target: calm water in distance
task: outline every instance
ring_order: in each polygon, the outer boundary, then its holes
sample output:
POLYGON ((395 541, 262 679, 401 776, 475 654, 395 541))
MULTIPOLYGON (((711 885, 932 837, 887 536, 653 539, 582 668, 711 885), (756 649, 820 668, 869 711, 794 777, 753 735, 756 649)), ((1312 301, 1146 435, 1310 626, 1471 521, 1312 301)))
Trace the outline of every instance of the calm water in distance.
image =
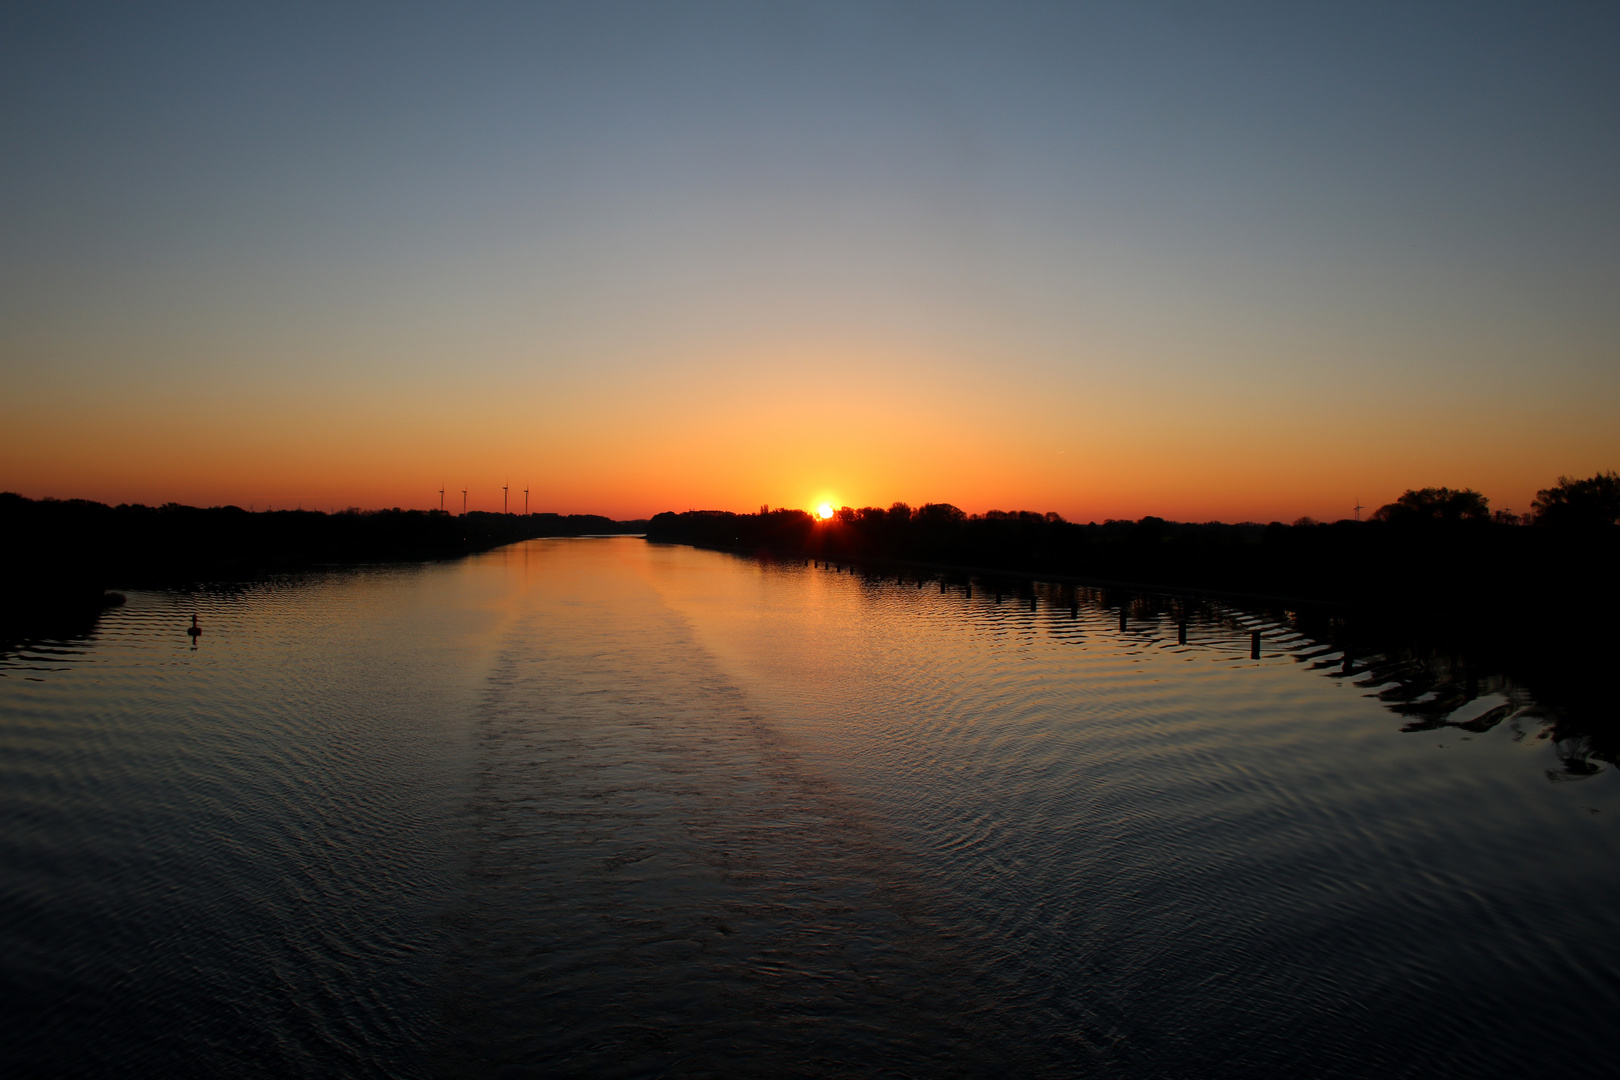
POLYGON ((1544 736, 1547 712, 1521 690, 1487 677, 1454 704, 1372 657, 1345 674, 1340 653, 1238 609, 1202 608, 1179 645, 1174 619, 1088 592, 876 577, 621 539, 537 540, 456 563, 339 572, 209 594, 135 593, 86 641, 35 644, 0 656, 0 1065, 9 1075, 296 1076, 1123 1076, 1609 1076, 1620 997, 1620 803, 1613 771, 1544 736), (195 612, 205 631, 195 650, 183 630, 195 612))

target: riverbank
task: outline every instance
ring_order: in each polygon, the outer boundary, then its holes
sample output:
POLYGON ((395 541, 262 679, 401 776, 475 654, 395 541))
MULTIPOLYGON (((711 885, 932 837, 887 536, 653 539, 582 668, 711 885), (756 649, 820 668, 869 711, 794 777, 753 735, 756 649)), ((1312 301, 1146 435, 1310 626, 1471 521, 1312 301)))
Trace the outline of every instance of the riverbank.
POLYGON ((451 513, 400 509, 327 513, 311 510, 246 511, 238 507, 109 505, 83 500, 32 500, 10 493, 0 494, 0 628, 81 621, 102 609, 108 589, 185 587, 213 581, 246 581, 312 566, 449 559, 535 537, 638 533, 645 529, 646 521, 620 522, 596 515, 451 513))
POLYGON ((1620 602, 1620 528, 1608 526, 1581 529, 1474 521, 1409 524, 1346 521, 1329 524, 1182 524, 1154 518, 1083 525, 1033 513, 1001 513, 969 518, 950 506, 917 511, 861 510, 820 522, 797 510, 741 515, 708 511, 656 515, 649 523, 648 540, 815 561, 877 573, 970 577, 1003 582, 1009 594, 1033 580, 1106 589, 1123 609, 1151 594, 1222 600, 1284 613, 1303 631, 1353 650, 1436 655, 1467 654, 1511 672, 1542 695, 1589 717, 1608 714, 1607 661, 1620 643, 1612 613, 1620 602))
POLYGON ((1081 525, 1048 514, 995 512, 970 518, 953 507, 928 506, 918 510, 865 508, 822 522, 796 510, 741 515, 708 510, 658 514, 648 523, 648 540, 879 566, 904 564, 944 572, 991 574, 1093 585, 1191 593, 1278 604, 1323 604, 1355 609, 1443 615, 1508 606, 1521 614, 1550 606, 1586 609, 1620 601, 1620 527, 1573 529, 1473 521, 1406 524, 1363 522, 1271 524, 1177 523, 1153 517, 1081 525))

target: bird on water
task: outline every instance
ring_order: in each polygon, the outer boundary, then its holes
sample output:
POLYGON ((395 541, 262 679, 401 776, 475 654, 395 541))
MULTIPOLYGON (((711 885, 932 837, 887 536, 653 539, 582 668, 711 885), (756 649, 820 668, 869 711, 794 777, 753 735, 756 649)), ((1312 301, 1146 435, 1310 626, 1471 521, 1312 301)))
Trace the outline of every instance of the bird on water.
POLYGON ((192 625, 185 631, 189 636, 195 639, 201 635, 202 631, 198 624, 196 614, 192 614, 192 625))

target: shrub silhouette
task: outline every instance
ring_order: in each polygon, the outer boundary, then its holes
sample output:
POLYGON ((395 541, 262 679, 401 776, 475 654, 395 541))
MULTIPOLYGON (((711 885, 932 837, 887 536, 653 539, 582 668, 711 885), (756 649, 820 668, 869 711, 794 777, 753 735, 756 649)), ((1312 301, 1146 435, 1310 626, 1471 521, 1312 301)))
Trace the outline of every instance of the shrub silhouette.
POLYGON ((1533 503, 1533 516, 1536 524, 1543 525, 1586 527, 1613 525, 1620 521, 1620 475, 1611 470, 1600 472, 1587 479, 1575 480, 1561 476, 1554 487, 1539 490, 1533 503))
POLYGON ((1453 489, 1446 487, 1408 489, 1394 502, 1381 507, 1373 514, 1373 520, 1397 524, 1473 521, 1489 521, 1491 517, 1487 498, 1473 489, 1453 489))

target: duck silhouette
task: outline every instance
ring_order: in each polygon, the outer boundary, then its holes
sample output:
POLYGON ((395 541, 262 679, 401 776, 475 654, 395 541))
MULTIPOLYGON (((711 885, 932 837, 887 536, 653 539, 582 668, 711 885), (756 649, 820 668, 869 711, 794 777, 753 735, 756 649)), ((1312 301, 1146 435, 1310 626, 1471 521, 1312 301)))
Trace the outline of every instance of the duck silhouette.
POLYGON ((191 626, 185 631, 194 641, 202 634, 202 630, 198 624, 197 620, 197 616, 193 613, 191 626))

